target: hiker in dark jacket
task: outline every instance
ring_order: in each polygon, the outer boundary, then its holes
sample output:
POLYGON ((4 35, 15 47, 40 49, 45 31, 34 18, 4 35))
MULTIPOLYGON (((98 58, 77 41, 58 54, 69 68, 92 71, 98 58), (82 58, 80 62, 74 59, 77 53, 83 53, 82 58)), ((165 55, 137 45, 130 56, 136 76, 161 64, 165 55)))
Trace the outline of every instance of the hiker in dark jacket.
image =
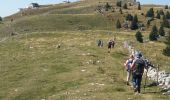
POLYGON ((109 48, 108 53, 110 53, 112 48, 114 48, 115 42, 115 41, 111 39, 108 43, 108 50, 109 48))
POLYGON ((103 42, 100 38, 97 43, 98 47, 103 47, 103 42))
POLYGON ((136 58, 133 62, 131 66, 132 74, 132 78, 134 90, 134 92, 140 93, 141 91, 140 92, 142 77, 144 70, 145 66, 145 62, 144 61, 141 57, 143 56, 139 53, 140 54, 136 55, 136 58))

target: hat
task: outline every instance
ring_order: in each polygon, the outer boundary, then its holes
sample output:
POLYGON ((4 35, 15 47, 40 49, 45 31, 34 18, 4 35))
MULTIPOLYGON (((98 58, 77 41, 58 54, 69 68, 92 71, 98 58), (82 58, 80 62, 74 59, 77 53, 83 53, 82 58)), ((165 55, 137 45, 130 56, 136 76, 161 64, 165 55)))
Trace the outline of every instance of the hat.
POLYGON ((138 58, 142 57, 142 55, 143 54, 139 53, 137 54, 136 55, 137 59, 138 58))
POLYGON ((134 56, 132 55, 130 55, 129 58, 134 58, 134 56))

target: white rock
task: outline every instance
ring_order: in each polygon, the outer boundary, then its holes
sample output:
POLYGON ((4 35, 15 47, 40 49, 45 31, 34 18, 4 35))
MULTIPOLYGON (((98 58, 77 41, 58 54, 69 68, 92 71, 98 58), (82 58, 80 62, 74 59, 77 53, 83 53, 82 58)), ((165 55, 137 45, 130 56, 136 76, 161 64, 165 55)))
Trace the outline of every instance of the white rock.
POLYGON ((87 70, 82 70, 80 71, 85 72, 87 70))
POLYGON ((94 83, 89 83, 90 85, 94 85, 94 83))
POLYGON ((16 92, 19 90, 17 89, 13 90, 16 92))

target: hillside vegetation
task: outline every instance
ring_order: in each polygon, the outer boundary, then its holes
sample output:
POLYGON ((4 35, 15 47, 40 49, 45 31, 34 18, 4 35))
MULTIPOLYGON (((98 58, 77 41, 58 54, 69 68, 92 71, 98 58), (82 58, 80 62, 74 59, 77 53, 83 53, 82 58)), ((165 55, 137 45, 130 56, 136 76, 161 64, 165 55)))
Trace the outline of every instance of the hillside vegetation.
MULTIPOLYGON (((137 10, 135 6, 130 6, 127 10, 123 9, 123 15, 118 11, 113 12, 110 10, 101 14, 96 10, 100 4, 102 6, 108 2, 115 7, 116 5, 116 0, 84 0, 77 2, 43 6, 38 9, 29 9, 25 11, 25 15, 21 15, 21 11, 13 15, 6 17, 2 24, 0 24, 0 96, 0 100, 169 100, 170 96, 161 94, 161 87, 147 87, 145 91, 143 90, 144 78, 142 84, 142 91, 141 95, 134 95, 133 89, 125 84, 126 72, 123 64, 129 55, 127 49, 123 47, 123 42, 128 41, 137 49, 141 51, 147 59, 148 58, 155 65, 160 64, 160 70, 165 70, 170 73, 170 58, 162 54, 162 50, 166 47, 165 40, 166 37, 160 37, 158 41, 149 42, 148 38, 151 28, 154 25, 160 26, 160 20, 156 19, 152 21, 150 26, 143 31, 141 31, 144 37, 144 43, 138 43, 135 38, 135 34, 138 30, 132 30, 123 28, 119 29, 116 29, 116 22, 118 18, 122 24, 125 20, 125 16, 129 13, 133 15, 137 14, 140 22, 146 24, 148 19, 143 15, 141 13, 145 14, 147 10, 153 7, 155 11, 159 9, 164 9, 164 6, 146 5, 142 6, 142 10, 137 10), (112 49, 111 53, 108 53, 107 44, 108 40, 116 38, 116 43, 115 48, 112 49), (104 48, 97 47, 96 42, 101 38, 104 42, 104 48)), ((165 31, 169 30, 167 27, 165 31)), ((148 83, 152 83, 149 80, 148 83)))

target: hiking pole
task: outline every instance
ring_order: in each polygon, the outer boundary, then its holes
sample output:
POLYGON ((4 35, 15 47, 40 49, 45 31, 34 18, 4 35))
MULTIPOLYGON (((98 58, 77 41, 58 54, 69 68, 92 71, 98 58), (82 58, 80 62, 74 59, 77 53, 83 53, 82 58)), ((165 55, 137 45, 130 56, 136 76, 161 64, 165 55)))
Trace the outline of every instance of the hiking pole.
POLYGON ((145 90, 147 82, 147 77, 148 69, 146 69, 145 78, 144 88, 144 92, 145 94, 145 90))

